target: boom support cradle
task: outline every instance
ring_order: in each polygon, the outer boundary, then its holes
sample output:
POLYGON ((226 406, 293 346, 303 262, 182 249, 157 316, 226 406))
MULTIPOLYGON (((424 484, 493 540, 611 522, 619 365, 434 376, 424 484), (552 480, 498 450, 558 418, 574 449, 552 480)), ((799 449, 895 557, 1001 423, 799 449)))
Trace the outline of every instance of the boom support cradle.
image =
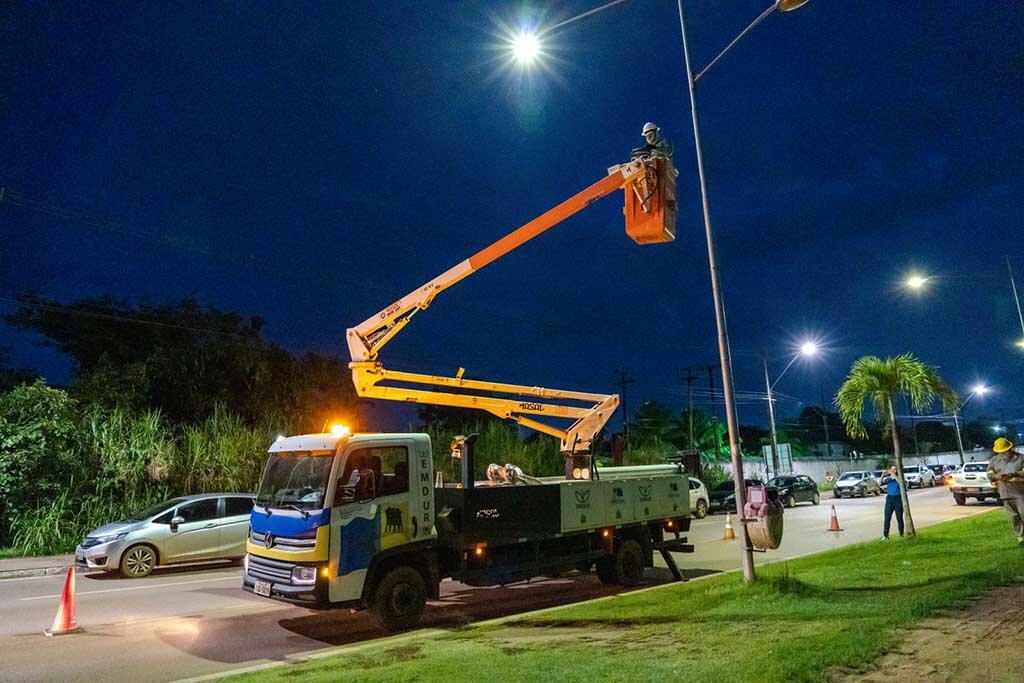
POLYGON ((617 190, 634 184, 634 180, 644 177, 655 162, 643 158, 610 168, 607 176, 446 271, 358 325, 347 330, 347 341, 351 359, 350 366, 356 391, 360 397, 478 409, 560 439, 562 452, 567 454, 589 452, 594 438, 618 407, 618 396, 464 379, 462 367, 454 378, 386 370, 377 359, 380 349, 401 331, 418 311, 427 309, 438 294, 598 200, 617 190), (540 415, 574 420, 569 429, 559 429, 531 418, 540 415), (441 388, 431 389, 384 385, 385 382, 441 388), (576 403, 590 404, 585 408, 576 403))

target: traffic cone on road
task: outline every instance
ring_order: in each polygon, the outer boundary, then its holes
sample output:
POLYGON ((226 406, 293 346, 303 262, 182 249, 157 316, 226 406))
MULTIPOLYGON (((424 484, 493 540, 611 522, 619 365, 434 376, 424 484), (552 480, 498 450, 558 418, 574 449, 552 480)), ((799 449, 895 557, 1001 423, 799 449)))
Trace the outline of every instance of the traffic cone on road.
POLYGON ((723 540, 733 540, 736 538, 734 530, 731 523, 731 514, 727 512, 726 522, 724 531, 723 540))
POLYGON ((838 532, 843 530, 839 525, 839 524, 834 503, 831 507, 831 515, 830 526, 828 531, 838 532))
POLYGON ((76 632, 81 630, 77 625, 75 590, 75 569, 72 565, 68 571, 58 610, 51 628, 44 631, 46 636, 53 636, 76 632))

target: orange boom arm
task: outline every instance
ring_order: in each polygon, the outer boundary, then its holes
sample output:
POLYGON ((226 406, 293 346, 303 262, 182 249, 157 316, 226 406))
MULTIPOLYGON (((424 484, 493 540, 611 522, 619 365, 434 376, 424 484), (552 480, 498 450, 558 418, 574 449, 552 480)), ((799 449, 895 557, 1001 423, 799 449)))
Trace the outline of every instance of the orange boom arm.
POLYGON ((639 185, 657 168, 652 160, 638 160, 609 169, 609 175, 505 236, 428 282, 346 332, 356 393, 361 397, 479 409, 528 427, 560 438, 562 450, 567 453, 589 451, 593 439, 611 416, 618 404, 618 395, 596 394, 463 379, 461 368, 455 377, 443 377, 386 370, 376 359, 380 349, 408 324, 415 312, 426 309, 439 293, 614 191, 625 187, 627 195, 640 192, 639 185), (569 429, 559 429, 532 418, 540 415, 574 420, 569 429), (567 401, 574 404, 583 403, 589 406, 563 405, 567 401), (408 388, 409 384, 433 388, 408 388))

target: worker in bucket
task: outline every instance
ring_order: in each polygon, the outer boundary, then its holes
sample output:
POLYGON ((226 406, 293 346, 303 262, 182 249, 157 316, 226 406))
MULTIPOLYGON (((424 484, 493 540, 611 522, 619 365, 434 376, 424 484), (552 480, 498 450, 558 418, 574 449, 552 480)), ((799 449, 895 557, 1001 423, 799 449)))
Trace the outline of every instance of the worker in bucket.
POLYGON ((1014 449, 1014 444, 1005 438, 997 438, 993 447, 994 454, 989 460, 987 473, 990 480, 997 488, 1002 503, 1009 516, 1019 545, 1024 547, 1024 455, 1014 449))
POLYGON ((646 142, 643 146, 632 149, 631 158, 635 159, 639 157, 649 157, 654 158, 659 157, 671 159, 673 151, 671 143, 660 134, 660 129, 654 122, 647 122, 643 127, 642 134, 646 142))

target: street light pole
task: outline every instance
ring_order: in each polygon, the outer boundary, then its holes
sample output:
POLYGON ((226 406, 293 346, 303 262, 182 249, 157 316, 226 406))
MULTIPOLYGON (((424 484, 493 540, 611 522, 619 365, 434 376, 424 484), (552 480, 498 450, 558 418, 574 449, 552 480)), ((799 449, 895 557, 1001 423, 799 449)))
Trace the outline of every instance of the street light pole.
POLYGON ((769 378, 767 361, 767 357, 763 357, 764 369, 767 393, 767 399, 769 416, 772 457, 772 476, 779 476, 780 472, 780 464, 773 402, 772 385, 769 378))
MULTIPOLYGON (((684 57, 697 163, 706 236, 712 291, 714 301, 718 343, 732 467, 735 486, 735 499, 738 512, 742 513, 745 497, 742 456, 739 448, 738 427, 734 396, 731 357, 724 304, 721 290, 710 211, 700 132, 699 120, 695 96, 695 78, 691 61, 682 0, 677 0, 677 4, 684 57)), ((789 12, 805 5, 809 0, 775 0, 769 10, 763 13, 721 52, 714 58, 715 62, 730 49, 755 26, 774 11, 789 12)), ((749 543, 746 528, 741 519, 740 530, 741 560, 745 582, 752 582, 755 578, 752 549, 749 543)))
MULTIPOLYGON (((734 403, 731 355, 717 263, 700 134, 699 120, 695 98, 694 79, 687 36, 682 0, 677 0, 688 89, 691 106, 691 113, 707 245, 712 291, 714 302, 724 401, 725 405, 736 506, 741 517, 745 502, 745 490, 742 458, 739 448, 737 423, 734 403)), ((744 581, 749 583, 755 579, 755 574, 752 549, 749 542, 745 524, 741 522, 739 538, 741 551, 741 559, 744 581)))
POLYGON ((959 416, 958 418, 959 409, 953 413, 953 418, 955 429, 961 466, 965 465, 965 455, 959 422, 959 416))

